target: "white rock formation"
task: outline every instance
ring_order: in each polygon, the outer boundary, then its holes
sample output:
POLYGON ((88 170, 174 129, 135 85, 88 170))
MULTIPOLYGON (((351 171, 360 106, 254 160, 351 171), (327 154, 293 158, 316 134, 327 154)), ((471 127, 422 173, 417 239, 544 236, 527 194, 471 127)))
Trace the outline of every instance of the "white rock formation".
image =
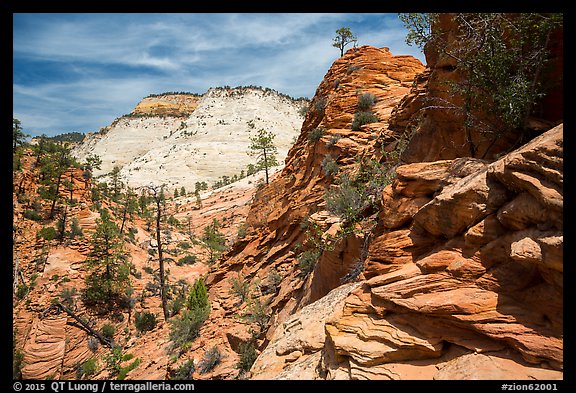
POLYGON ((135 187, 150 184, 166 183, 169 189, 184 187, 193 191, 195 183, 204 181, 211 185, 221 176, 232 176, 246 170, 247 165, 256 161, 248 155, 249 137, 263 128, 276 134, 275 144, 278 149, 278 162, 283 163, 289 149, 299 134, 303 119, 299 112, 306 101, 293 99, 268 89, 246 87, 242 88, 214 88, 207 91, 200 99, 194 112, 188 117, 159 116, 123 117, 114 122, 105 133, 93 134, 72 152, 81 162, 88 154, 97 154, 103 161, 101 170, 93 172, 95 176, 104 175, 118 165, 121 169, 121 174, 129 185, 135 187))

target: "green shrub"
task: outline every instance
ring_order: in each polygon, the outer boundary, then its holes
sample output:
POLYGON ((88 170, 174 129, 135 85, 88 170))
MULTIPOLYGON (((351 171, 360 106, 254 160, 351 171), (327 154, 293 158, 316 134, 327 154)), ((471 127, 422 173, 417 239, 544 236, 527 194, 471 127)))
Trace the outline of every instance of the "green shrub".
POLYGON ((325 97, 318 97, 315 101, 313 105, 313 111, 317 113, 321 113, 324 111, 327 104, 327 98, 325 97))
POLYGON ((244 314, 240 316, 240 319, 250 324, 256 323, 258 327, 258 331, 254 331, 251 333, 258 337, 265 329, 267 325, 269 318, 268 305, 266 302, 262 302, 258 296, 257 298, 250 300, 247 308, 244 314))
POLYGON ((192 246, 191 245, 189 242, 185 241, 182 241, 178 243, 178 247, 180 247, 182 249, 188 249, 192 246))
POLYGON ((70 238, 73 239, 76 237, 84 237, 84 232, 82 232, 82 229, 77 218, 73 218, 70 222, 70 238))
POLYGON ((199 369, 201 373, 206 373, 212 370, 220 363, 222 356, 219 350, 216 346, 213 346, 204 353, 199 365, 199 369))
POLYGON ((37 221, 41 221, 42 219, 42 218, 37 211, 33 210, 26 210, 23 214, 24 217, 31 220, 37 221))
POLYGON ((189 310, 198 310, 202 313, 209 313, 210 307, 207 290, 202 277, 196 280, 193 287, 190 292, 187 306, 189 310))
POLYGON ((249 371, 258 356, 256 350, 254 343, 252 341, 240 344, 239 349, 239 353, 240 357, 238 362, 237 367, 244 371, 249 371))
POLYGON ((373 123, 379 121, 378 117, 372 112, 359 112, 355 113, 351 128, 355 131, 358 131, 362 125, 373 123))
POLYGON ((172 298, 168 305, 170 316, 173 316, 179 313, 184 306, 186 302, 186 293, 183 287, 176 289, 176 286, 171 286, 172 298))
MULTIPOLYGON (((120 380, 124 380, 128 373, 129 372, 133 370, 140 365, 142 359, 138 358, 128 365, 128 366, 120 368, 117 379, 120 380)), ((127 360, 129 359, 125 359, 123 360, 127 360)))
POLYGON ((62 290, 59 296, 59 298, 61 302, 62 303, 69 308, 73 308, 75 303, 74 298, 74 297, 77 293, 77 292, 76 288, 72 287, 74 288, 66 288, 62 290))
POLYGON ((178 227, 180 225, 180 221, 172 215, 168 217, 167 222, 170 225, 178 227))
MULTIPOLYGON (((38 274, 37 273, 33 273, 30 278, 29 284, 27 285, 23 283, 22 283, 18 285, 16 295, 18 299, 22 299, 37 285, 36 280, 38 278, 38 274)), ((28 301, 30 300, 29 298, 28 301)))
POLYGON ((49 241, 53 240, 57 237, 57 233, 55 228, 53 227, 43 227, 37 234, 37 239, 43 239, 49 241))
POLYGON ((373 94, 367 92, 365 93, 364 93, 358 97, 358 108, 359 110, 364 112, 369 111, 376 102, 377 97, 373 94))
POLYGON ((175 380, 191 380, 193 374, 195 370, 194 360, 193 359, 189 359, 181 365, 177 369, 173 378, 175 380))
POLYGON ((340 168, 336 160, 329 154, 327 155, 326 155, 321 164, 321 166, 326 176, 331 177, 335 177, 333 176, 337 175, 340 170, 340 168))
POLYGON ((331 147, 335 146, 337 142, 341 139, 342 136, 339 134, 333 134, 330 138, 326 145, 327 147, 331 147))
POLYGON ((97 359, 95 358, 89 358, 83 363, 78 365, 77 368, 77 379, 81 379, 84 377, 89 377, 93 375, 97 372, 97 359))
POLYGON ((180 258, 176 264, 179 266, 186 265, 191 265, 197 262, 197 258, 196 255, 187 255, 181 258, 180 258))
POLYGON ((301 276, 305 277, 314 270, 315 266, 321 255, 321 250, 317 249, 310 249, 312 250, 307 250, 301 253, 298 258, 298 265, 301 271, 301 276))
POLYGON ((250 282, 242 278, 239 273, 237 277, 233 277, 228 280, 231 285, 230 294, 237 296, 240 300, 240 304, 244 303, 248 299, 250 288, 250 282))
POLYGON ((242 239, 246 237, 248 233, 247 225, 244 223, 243 223, 238 226, 238 228, 237 235, 239 239, 242 239))
POLYGON ((135 326, 139 332, 144 332, 153 330, 156 326, 157 322, 155 314, 149 312, 145 312, 141 313, 136 311, 135 316, 135 326))
POLYGON ((194 310, 183 310, 181 317, 175 317, 169 320, 170 326, 169 338, 172 343, 171 348, 172 350, 177 349, 184 351, 189 347, 190 343, 194 341, 199 335, 200 329, 207 317, 207 312, 197 309, 194 310))
POLYGON ((108 324, 103 325, 101 332, 102 336, 109 339, 113 338, 113 337, 116 332, 116 328, 112 325, 107 323, 108 324))
POLYGON ((190 343, 199 336, 199 332, 201 327, 210 314, 210 305, 206 288, 203 279, 199 278, 195 283, 190 292, 187 303, 187 310, 184 310, 179 318, 172 318, 170 321, 170 330, 169 337, 172 342, 171 349, 178 349, 184 350, 188 348, 190 343))
POLYGON ((326 205, 327 210, 333 213, 343 219, 345 223, 351 224, 349 223, 357 222, 365 208, 367 207, 369 202, 368 199, 362 190, 360 190, 354 186, 347 176, 342 176, 341 182, 338 187, 334 187, 328 190, 325 195, 326 205))
POLYGON ((120 365, 123 361, 123 350, 121 346, 115 345, 110 352, 106 355, 105 360, 107 367, 116 375, 121 369, 120 365))
POLYGON ((353 72, 361 69, 363 67, 356 65, 351 65, 347 67, 347 73, 349 74, 353 73, 353 72))
POLYGON ((318 127, 311 130, 308 135, 308 139, 309 141, 314 143, 321 139, 322 137, 325 133, 326 129, 322 127, 318 127))
POLYGON ((394 169, 397 164, 399 155, 396 151, 387 153, 387 156, 393 161, 381 165, 378 161, 371 159, 362 159, 360 163, 359 169, 353 181, 357 188, 361 188, 366 198, 379 203, 381 193, 385 187, 392 183, 396 175, 394 169))

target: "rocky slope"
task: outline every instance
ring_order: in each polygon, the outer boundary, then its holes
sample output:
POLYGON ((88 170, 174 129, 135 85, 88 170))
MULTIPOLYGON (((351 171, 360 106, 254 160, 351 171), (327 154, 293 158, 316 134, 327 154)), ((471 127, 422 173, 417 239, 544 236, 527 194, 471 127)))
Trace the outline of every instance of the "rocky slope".
POLYGON ((117 165, 121 168, 121 174, 129 185, 136 187, 152 183, 157 184, 166 183, 169 189, 184 187, 193 190, 196 182, 206 182, 210 185, 220 177, 237 175, 255 160, 248 155, 249 137, 262 128, 276 133, 275 144, 278 149, 278 162, 282 163, 300 128, 303 119, 299 113, 301 107, 306 104, 306 100, 295 100, 268 89, 246 87, 234 88, 212 88, 201 96, 185 95, 163 95, 145 98, 131 114, 115 120, 113 124, 97 133, 88 135, 82 144, 74 150, 74 154, 80 161, 90 154, 100 155, 102 162, 102 169, 94 172, 96 176, 107 174, 117 165))
MULTIPOLYGON (((156 247, 153 226, 149 232, 145 220, 136 217, 127 224, 126 231, 134 233, 133 240, 126 239, 125 246, 133 267, 130 277, 133 290, 133 298, 138 300, 131 315, 125 309, 113 314, 100 314, 85 306, 81 298, 88 270, 85 261, 91 249, 91 237, 94 232, 99 214, 94 207, 90 194, 91 181, 83 176, 83 170, 71 169, 63 176, 71 181, 75 203, 67 208, 68 221, 77 219, 84 236, 63 241, 43 240, 36 235, 40 229, 54 224, 46 221, 40 222, 25 217, 24 212, 31 209, 32 204, 37 203, 38 173, 33 164, 35 158, 28 152, 23 159, 23 169, 14 176, 14 267, 16 274, 13 302, 13 325, 16 350, 22 354, 21 374, 23 379, 45 379, 50 378, 73 379, 85 378, 104 379, 113 378, 106 367, 106 359, 111 350, 101 345, 71 316, 50 306, 55 299, 61 300, 78 316, 88 322, 95 331, 101 331, 105 324, 111 324, 115 330, 114 340, 124 348, 124 353, 132 355, 142 363, 128 377, 135 379, 166 379, 170 356, 167 350, 159 353, 159 348, 168 348, 169 325, 159 320, 156 329, 141 335, 134 325, 134 313, 148 311, 160 317, 162 312, 158 295, 148 289, 154 281, 155 260, 151 252, 156 247), (78 367, 90 359, 96 359, 96 373, 83 377, 78 367), (28 293, 18 297, 18 286, 23 283, 30 288, 28 293)), ((167 264, 169 281, 192 285, 197 278, 208 272, 206 250, 190 240, 201 236, 203 228, 216 219, 222 224, 221 232, 233 243, 246 217, 251 200, 256 190, 255 186, 263 177, 263 173, 258 173, 239 182, 203 195, 199 205, 196 197, 182 197, 167 201, 167 211, 182 221, 181 229, 165 224, 170 236, 167 257, 174 259, 167 264), (173 262, 186 255, 196 255, 196 264, 178 264, 173 262), (174 245, 188 243, 186 248, 174 245)), ((50 205, 41 201, 42 207, 35 207, 45 213, 50 205)), ((68 191, 62 190, 61 197, 70 198, 68 191)), ((114 205, 104 205, 113 210, 114 205)))
MULTIPOLYGON (((222 360, 207 373, 196 368, 193 379, 531 379, 548 380, 563 379, 563 123, 558 124, 514 150, 506 140, 499 152, 493 146, 483 152, 483 158, 466 156, 467 149, 446 154, 441 142, 456 139, 459 119, 434 111, 417 124, 416 136, 411 138, 413 120, 427 97, 437 94, 444 67, 427 67, 411 56, 394 56, 388 49, 365 46, 348 50, 328 71, 311 102, 299 136, 286 157, 286 164, 268 185, 254 188, 254 178, 205 196, 200 210, 193 198, 179 197, 169 205, 172 213, 184 222, 190 217, 197 234, 214 217, 225 223, 230 249, 213 265, 171 266, 171 275, 191 283, 202 274, 208 287, 212 310, 196 341, 175 356, 168 349, 169 324, 163 323, 144 335, 137 335, 128 321, 115 321, 126 351, 142 359, 141 364, 127 375, 127 379, 166 379, 190 359, 198 366, 209 348, 217 347, 222 360), (329 208, 328 192, 343 188, 342 174, 348 174, 368 197, 365 204, 357 206, 353 227, 329 208), (361 108, 359 99, 367 92, 373 96, 371 110, 378 121, 356 127, 352 124, 361 108), (255 346, 258 356, 248 373, 238 367, 247 346, 255 346), (235 281, 250 284, 249 293, 241 300, 233 287, 235 281)), ((30 303, 16 302, 14 315, 27 378, 74 377, 74 365, 92 355, 87 348, 87 334, 56 313, 39 318, 52 296, 66 285, 78 285, 84 273, 81 266, 87 251, 82 243, 51 249, 47 264, 38 266, 35 256, 42 247, 21 218, 16 245, 27 280, 33 272, 42 273, 30 303), (52 278, 56 271, 70 276, 71 282, 52 278), (36 353, 42 353, 47 362, 39 362, 36 353)), ((153 242, 143 226, 137 223, 137 241, 130 246, 137 270, 150 263, 147 251, 153 242)), ((85 204, 73 211, 87 232, 93 227, 95 215, 85 204)), ((147 297, 136 308, 161 313, 157 297, 147 297)), ((133 281, 138 294, 152 277, 145 273, 133 281)), ((25 187, 34 192, 34 178, 24 171, 25 187)), ((111 377, 105 370, 96 375, 97 379, 111 377)), ((184 235, 174 228, 173 236, 179 241, 184 235)), ((198 115, 202 100, 191 116, 198 115)), ((551 119, 536 119, 540 125, 551 119)), ((105 318, 95 320, 100 327, 105 318)))
POLYGON ((382 193, 382 206, 394 207, 397 214, 388 215, 386 210, 381 211, 365 265, 365 281, 337 289, 317 302, 324 302, 321 312, 309 311, 316 303, 304 308, 277 329, 270 345, 258 359, 252 370, 256 378, 298 378, 304 363, 313 363, 315 373, 303 374, 308 378, 348 379, 562 379, 563 350, 562 339, 563 314, 562 253, 562 165, 563 129, 560 125, 492 164, 472 159, 458 159, 406 165, 397 168, 398 179, 382 193), (299 353, 297 362, 287 361, 295 351, 299 353))
MULTIPOLYGON (((417 59, 408 56, 393 56, 388 49, 365 46, 351 51, 335 62, 320 85, 311 104, 299 138, 288 154, 285 168, 275 180, 257 192, 247 219, 248 236, 235 244, 228 254, 224 256, 206 278, 215 312, 203 328, 198 346, 194 345, 190 353, 194 359, 199 359, 207 345, 217 345, 233 365, 238 361, 241 344, 251 341, 250 328, 256 329, 233 316, 248 312, 248 304, 237 304, 237 299, 231 292, 231 280, 238 277, 250 282, 253 295, 267 304, 268 323, 257 341, 258 349, 263 350, 272 339, 275 329, 279 328, 298 310, 327 294, 330 290, 339 286, 360 253, 364 240, 361 236, 343 239, 336 244, 333 251, 324 253, 311 274, 304 275, 298 265, 298 257, 308 245, 312 229, 317 227, 318 231, 335 234, 340 224, 339 219, 325 211, 324 193, 334 180, 322 171, 322 162, 329 153, 336 158, 342 170, 356 168, 361 157, 380 153, 382 149, 376 143, 389 138, 391 143, 397 143, 393 135, 384 135, 390 111, 409 90, 415 75, 425 68, 417 59), (366 92, 374 94, 376 102, 373 108, 380 121, 363 127, 358 131, 351 131, 351 122, 357 109, 358 96, 366 92), (323 133, 317 140, 310 134, 321 128, 323 133), (282 279, 274 285, 270 284, 276 274, 282 279)), ((207 376, 198 375, 199 378, 229 378, 238 375, 239 370, 224 363, 207 376)))
MULTIPOLYGON (((388 127, 393 108, 403 97, 414 79, 417 85, 430 74, 416 59, 392 55, 386 50, 364 46, 348 52, 334 63, 316 92, 298 140, 287 157, 285 169, 275 181, 258 192, 247 219, 252 235, 236 245, 207 278, 213 303, 218 311, 204 327, 200 345, 190 352, 197 359, 201 347, 214 343, 231 357, 237 356, 241 343, 250 341, 246 326, 230 317, 247 309, 230 299, 230 280, 237 275, 251 282, 256 291, 276 271, 283 279, 272 292, 256 292, 268 304, 268 323, 256 343, 261 352, 251 369, 251 379, 493 379, 562 379, 562 307, 563 303, 562 262, 563 126, 557 127, 494 162, 471 158, 454 158, 403 165, 396 168, 397 179, 382 192, 378 211, 368 212, 354 233, 339 238, 323 250, 312 272, 303 276, 298 261, 313 235, 329 244, 342 226, 341 220, 327 211, 324 196, 333 181, 323 170, 323 160, 329 155, 336 158, 341 171, 358 172, 362 156, 386 163, 400 144, 402 133, 388 127), (378 97, 373 110, 380 120, 353 132, 350 128, 360 94, 367 91, 378 97), (359 264, 362 271, 355 282, 343 285, 359 264), (325 132, 316 142, 309 136, 321 126, 325 132)), ((207 377, 231 378, 233 370, 223 365, 207 377)))

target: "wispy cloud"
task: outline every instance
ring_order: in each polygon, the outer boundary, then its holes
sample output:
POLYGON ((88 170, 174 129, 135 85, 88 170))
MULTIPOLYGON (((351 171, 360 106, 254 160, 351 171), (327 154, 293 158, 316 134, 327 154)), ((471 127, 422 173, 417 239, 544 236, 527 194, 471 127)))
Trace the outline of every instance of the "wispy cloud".
POLYGON ((412 54, 423 60, 422 53, 404 44, 405 31, 395 14, 221 14, 14 14, 14 116, 19 118, 27 132, 34 134, 76 131, 94 131, 110 123, 114 118, 131 111, 141 98, 149 94, 167 91, 190 91, 202 93, 211 87, 226 85, 259 85, 272 88, 295 97, 312 96, 327 70, 340 53, 331 44, 336 28, 348 26, 358 36, 360 45, 389 46, 393 54, 412 54))

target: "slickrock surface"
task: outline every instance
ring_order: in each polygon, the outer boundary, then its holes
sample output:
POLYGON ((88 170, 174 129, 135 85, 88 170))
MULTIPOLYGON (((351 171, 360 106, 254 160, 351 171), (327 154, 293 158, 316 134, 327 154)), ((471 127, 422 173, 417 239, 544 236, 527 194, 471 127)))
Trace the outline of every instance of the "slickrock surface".
POLYGON ((561 379, 563 359, 562 270, 562 174, 563 128, 562 124, 491 164, 469 159, 405 165, 398 168, 398 178, 383 194, 383 206, 398 205, 400 201, 419 200, 406 210, 406 219, 385 222, 377 231, 369 249, 365 274, 369 279, 358 284, 346 298, 335 296, 347 287, 341 287, 303 309, 277 328, 270 343, 252 369, 254 378, 413 379, 561 379), (325 327, 324 345, 320 348, 320 337, 314 336, 315 345, 291 344, 291 351, 300 351, 296 361, 288 358, 287 343, 302 343, 315 329, 305 324, 306 319, 325 327), (309 361, 314 372, 301 374, 295 365, 309 361), (521 212, 510 207, 528 199, 533 206, 521 212), (334 299, 327 319, 322 303, 334 299), (534 186, 536 181, 517 183, 518 178, 539 179, 540 189, 534 186), (294 337, 292 325, 303 331, 294 337), (311 315, 304 310, 320 310, 311 315), (393 244, 391 239, 406 239, 393 244))

